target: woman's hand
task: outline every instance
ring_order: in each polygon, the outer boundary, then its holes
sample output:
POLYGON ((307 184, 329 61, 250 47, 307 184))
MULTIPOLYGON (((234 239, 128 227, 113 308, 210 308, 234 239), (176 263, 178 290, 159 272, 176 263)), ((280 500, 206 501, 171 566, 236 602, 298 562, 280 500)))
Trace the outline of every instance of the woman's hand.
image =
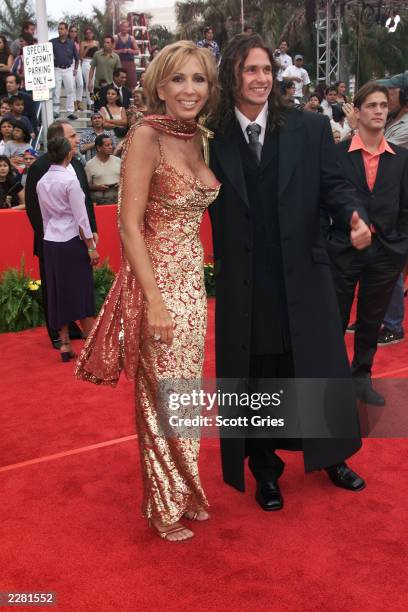
POLYGON ((169 346, 173 343, 173 323, 172 318, 163 301, 161 299, 160 301, 149 304, 147 309, 148 331, 151 336, 155 341, 159 341, 165 343, 169 346))
POLYGON ((95 250, 93 250, 89 252, 89 254, 91 266, 96 266, 99 262, 99 255, 97 251, 95 250))

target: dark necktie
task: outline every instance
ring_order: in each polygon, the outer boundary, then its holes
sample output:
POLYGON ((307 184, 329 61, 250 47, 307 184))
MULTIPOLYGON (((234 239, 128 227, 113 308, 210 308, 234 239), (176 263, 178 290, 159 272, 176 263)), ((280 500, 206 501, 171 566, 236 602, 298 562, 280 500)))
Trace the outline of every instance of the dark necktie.
POLYGON ((247 126, 246 131, 248 135, 249 141, 249 147, 256 160, 257 164, 259 165, 261 161, 262 145, 259 138, 261 131, 261 126, 256 123, 252 123, 247 126))
POLYGON ((120 104, 123 104, 123 101, 120 88, 116 87, 115 88, 118 94, 118 97, 120 104))

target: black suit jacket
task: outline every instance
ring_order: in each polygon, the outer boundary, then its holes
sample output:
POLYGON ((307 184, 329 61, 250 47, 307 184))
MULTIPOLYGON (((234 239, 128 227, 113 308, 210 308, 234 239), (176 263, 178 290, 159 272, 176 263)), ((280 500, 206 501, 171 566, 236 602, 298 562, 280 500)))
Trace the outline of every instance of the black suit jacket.
MULTIPOLYGON (((320 228, 320 210, 325 205, 344 231, 350 231, 350 219, 354 209, 364 216, 353 188, 347 184, 341 174, 328 118, 319 114, 290 110, 279 134, 279 161, 277 181, 277 208, 289 328, 295 375, 299 379, 341 379, 341 384, 333 401, 311 402, 300 393, 299 414, 311 414, 302 423, 302 430, 311 421, 322 423, 341 410, 341 424, 348 433, 339 439, 312 440, 306 434, 303 440, 305 468, 311 470, 339 463, 354 453, 360 446, 354 393, 351 387, 350 370, 345 348, 337 300, 324 240, 320 228)), ((223 134, 218 135, 211 141, 210 162, 215 175, 222 184, 218 198, 210 207, 213 235, 216 282, 216 355, 217 377, 221 379, 250 378, 250 356, 254 276, 254 229, 251 216, 251 199, 248 193, 235 125, 223 134)), ((221 439, 224 480, 240 489, 244 488, 243 460, 245 455, 245 439, 221 439)), ((266 174, 274 170, 267 140, 262 151, 260 173, 266 174)))
MULTIPOLYGON (((347 182, 356 189, 361 203, 370 222, 375 228, 377 237, 386 249, 401 257, 408 257, 408 150, 390 143, 391 148, 395 151, 395 155, 386 151, 381 155, 375 184, 372 191, 368 188, 362 154, 360 150, 349 152, 350 142, 341 142, 336 148, 342 172, 347 182)), ((327 247, 332 257, 336 258, 338 264, 349 265, 357 253, 351 245, 349 237, 334 220, 331 228, 327 247)))
MULTIPOLYGON (((109 87, 116 87, 114 83, 110 83, 99 90, 95 97, 94 106, 95 111, 99 110, 102 107, 106 105, 106 93, 109 87)), ((126 110, 130 105, 130 99, 132 98, 132 94, 131 90, 126 87, 122 87, 122 105, 126 110)))
MULTIPOLYGON (((44 233, 43 226, 43 222, 36 189, 38 182, 50 167, 50 161, 48 155, 44 154, 30 167, 28 171, 25 189, 25 197, 26 211, 34 232, 34 254, 38 256, 41 252, 38 241, 42 241, 44 233)), ((82 189, 85 195, 85 203, 91 228, 93 232, 97 231, 96 222, 93 203, 90 194, 89 187, 85 171, 81 162, 77 159, 73 157, 71 163, 76 173, 82 189)))
POLYGON ((250 217, 253 236, 253 271, 254 277, 252 311, 251 354, 281 354, 289 351, 290 341, 287 318, 286 294, 284 284, 280 232, 278 218, 278 183, 277 179, 279 164, 279 135, 266 133, 262 150, 261 165, 257 164, 239 125, 236 125, 236 132, 248 196, 250 217))

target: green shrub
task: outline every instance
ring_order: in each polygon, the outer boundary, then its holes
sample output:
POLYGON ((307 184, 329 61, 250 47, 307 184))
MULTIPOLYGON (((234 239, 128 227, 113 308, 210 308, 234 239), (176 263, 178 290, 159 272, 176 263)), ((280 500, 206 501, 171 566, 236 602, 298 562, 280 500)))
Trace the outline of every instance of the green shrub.
POLYGON ((204 273, 206 292, 208 297, 212 297, 215 296, 215 286, 214 267, 214 263, 205 263, 204 266, 204 273))
POLYGON ((97 314, 101 308, 106 296, 110 289, 115 277, 114 273, 106 261, 105 261, 102 266, 94 269, 94 283, 95 305, 97 314))
POLYGON ((8 269, 2 275, 0 286, 0 332, 10 332, 19 331, 44 324, 44 316, 42 304, 41 287, 41 282, 33 280, 25 273, 24 260, 22 260, 20 270, 14 269, 8 269))
MULTIPOLYGON (((3 273, 0 283, 0 332, 14 332, 36 327, 45 323, 42 302, 41 281, 32 279, 25 272, 24 259, 22 259, 20 270, 10 268, 3 273)), ((114 279, 114 274, 106 261, 102 266, 94 269, 95 305, 98 313, 114 279)))

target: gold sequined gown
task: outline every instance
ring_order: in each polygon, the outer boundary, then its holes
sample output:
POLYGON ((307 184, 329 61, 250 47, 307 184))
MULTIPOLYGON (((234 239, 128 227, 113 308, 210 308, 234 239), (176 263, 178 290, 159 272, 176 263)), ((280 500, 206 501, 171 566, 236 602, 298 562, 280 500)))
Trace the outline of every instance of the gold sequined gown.
MULTIPOLYGON (((122 279, 112 289, 104 308, 78 362, 76 373, 78 377, 100 383, 115 384, 117 379, 116 364, 112 365, 112 354, 118 351, 118 358, 128 375, 135 371, 136 420, 143 478, 144 494, 142 510, 145 517, 170 525, 178 520, 187 511, 196 511, 209 507, 201 485, 198 469, 199 439, 195 437, 164 437, 157 418, 156 394, 160 381, 173 380, 201 380, 206 328, 206 296, 203 271, 203 251, 199 234, 203 213, 217 196, 219 187, 210 187, 173 166, 164 154, 160 140, 160 162, 153 174, 144 222, 144 239, 152 264, 157 284, 174 324, 174 339, 171 346, 155 341, 148 332, 146 312, 141 294, 125 258, 121 269, 122 279), (111 329, 116 326, 119 333, 124 331, 125 341, 116 347, 116 335, 111 329), (118 319, 125 314, 125 330, 122 322, 119 329, 118 319)), ((127 155, 121 172, 131 171, 132 160, 127 155)), ((138 130, 133 130, 130 138, 134 137, 138 130)))

